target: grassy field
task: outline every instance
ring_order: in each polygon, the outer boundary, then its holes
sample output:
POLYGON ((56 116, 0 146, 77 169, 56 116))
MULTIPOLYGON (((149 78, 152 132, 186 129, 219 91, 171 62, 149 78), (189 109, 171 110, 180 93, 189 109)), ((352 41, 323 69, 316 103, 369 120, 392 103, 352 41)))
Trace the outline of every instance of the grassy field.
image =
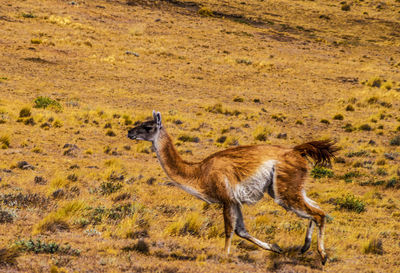
POLYGON ((399 272, 400 228, 400 1, 321 1, 291 0, 263 1, 169 0, 91 1, 31 0, 19 1, 3 0, 0 10, 0 272, 344 272, 399 272), (326 230, 327 264, 322 267, 317 251, 315 237, 310 250, 302 256, 298 250, 303 243, 307 222, 284 210, 267 197, 253 206, 244 208, 245 222, 250 233, 263 240, 279 244, 286 253, 279 255, 256 248, 235 236, 230 257, 223 255, 224 241, 222 211, 218 205, 208 205, 174 188, 162 185, 167 180, 149 144, 128 140, 126 131, 136 123, 149 117, 154 108, 162 113, 165 126, 185 159, 197 161, 212 153, 233 145, 269 143, 289 146, 316 139, 334 138, 342 149, 331 169, 317 168, 312 170, 307 186, 308 194, 330 215, 326 230))

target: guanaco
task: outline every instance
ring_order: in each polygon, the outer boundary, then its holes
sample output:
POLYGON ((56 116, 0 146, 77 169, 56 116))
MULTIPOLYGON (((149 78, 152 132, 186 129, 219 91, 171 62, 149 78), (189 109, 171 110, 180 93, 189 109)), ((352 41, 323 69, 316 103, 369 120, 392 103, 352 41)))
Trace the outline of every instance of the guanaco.
POLYGON ((168 176, 172 180, 171 184, 208 203, 222 203, 225 229, 225 252, 229 254, 233 232, 245 239, 264 249, 282 254, 282 249, 276 244, 272 244, 261 241, 250 235, 245 227, 241 208, 243 204, 254 204, 262 198, 265 192, 279 205, 303 218, 309 219, 304 245, 301 249, 301 253, 306 252, 310 247, 313 230, 315 225, 318 227, 318 249, 323 265, 328 258, 324 248, 324 229, 326 215, 316 203, 307 197, 304 187, 304 183, 308 176, 308 158, 312 159, 316 164, 327 165, 339 149, 332 140, 324 140, 308 142, 291 148, 287 148, 276 145, 259 145, 237 146, 212 154, 200 162, 190 162, 183 160, 175 148, 171 138, 162 124, 160 113, 153 111, 153 120, 146 121, 128 131, 129 139, 148 141, 152 142, 153 148, 162 167, 168 176))

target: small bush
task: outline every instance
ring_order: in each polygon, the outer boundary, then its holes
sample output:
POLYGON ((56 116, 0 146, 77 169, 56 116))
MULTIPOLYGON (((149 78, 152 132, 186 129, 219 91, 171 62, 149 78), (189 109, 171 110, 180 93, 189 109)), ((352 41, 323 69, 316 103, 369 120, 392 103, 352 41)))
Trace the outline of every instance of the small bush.
POLYGON ((59 111, 63 108, 62 107, 59 102, 48 97, 40 96, 34 100, 34 108, 41 108, 45 109, 49 107, 49 108, 53 108, 54 110, 59 111))
POLYGON ((321 119, 320 122, 326 124, 330 124, 330 122, 326 119, 321 119))
POLYGON ((118 183, 110 181, 111 182, 104 182, 100 184, 100 193, 103 195, 108 195, 115 192, 119 191, 123 186, 121 183, 118 183))
POLYGON ((227 138, 226 136, 223 136, 219 137, 216 141, 217 143, 221 143, 221 144, 225 142, 227 138))
POLYGON ((395 136, 392 140, 391 138, 390 145, 393 146, 400 146, 400 135, 395 136))
POLYGON ((341 128, 345 129, 345 132, 352 132, 356 129, 351 125, 353 124, 347 123, 346 125, 341 128))
POLYGON ((341 114, 337 114, 332 118, 335 120, 343 120, 344 118, 345 117, 341 114))
POLYGON ((24 107, 20 110, 19 117, 22 118, 23 118, 31 116, 31 109, 28 107, 24 107))
POLYGON ((363 124, 359 126, 359 130, 366 131, 371 131, 372 129, 372 127, 368 124, 363 124))
POLYGON ((350 11, 351 7, 349 4, 344 4, 341 6, 341 10, 344 11, 350 11))
POLYGON ((0 137, 0 141, 1 147, 2 149, 6 149, 10 147, 10 137, 7 135, 3 135, 0 137))
POLYGON ((381 255, 384 253, 383 248, 382 240, 381 240, 377 238, 373 238, 363 246, 363 253, 368 254, 374 254, 381 255))
POLYGON ((336 209, 342 210, 344 209, 350 211, 354 211, 358 213, 364 212, 366 210, 365 208, 365 204, 364 202, 353 195, 352 194, 348 194, 336 199, 335 202, 336 209))
POLYGON ((179 140, 183 142, 192 142, 196 143, 200 142, 200 139, 198 137, 194 137, 187 135, 182 135, 178 137, 178 141, 179 140))
POLYGON ((355 111, 355 108, 351 105, 347 105, 345 109, 347 111, 355 111))
POLYGON ((317 179, 325 177, 329 177, 329 178, 333 177, 333 171, 329 169, 319 166, 317 166, 312 169, 310 174, 313 178, 317 178, 317 179))

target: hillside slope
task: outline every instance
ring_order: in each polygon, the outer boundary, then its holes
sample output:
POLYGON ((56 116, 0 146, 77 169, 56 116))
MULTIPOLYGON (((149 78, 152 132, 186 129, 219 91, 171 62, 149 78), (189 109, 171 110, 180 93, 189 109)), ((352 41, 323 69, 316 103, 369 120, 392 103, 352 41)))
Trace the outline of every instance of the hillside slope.
POLYGON ((329 272, 396 272, 400 266, 397 257, 400 252, 400 7, 399 1, 274 1, 159 0, 117 1, 3 0, 0 10, 0 198, 0 271, 9 272, 131 272, 329 272), (326 231, 326 246, 330 258, 324 267, 320 263, 314 238, 311 250, 302 256, 297 250, 303 243, 307 222, 281 208, 266 197, 254 206, 244 208, 245 222, 250 233, 263 240, 279 244, 286 251, 281 256, 261 250, 235 237, 231 256, 226 258, 222 251, 224 240, 221 207, 208 205, 174 188, 160 185, 168 181, 147 143, 133 142, 126 137, 128 129, 136 122, 150 117, 154 108, 162 113, 165 125, 185 159, 195 161, 229 146, 241 144, 269 143, 290 146, 315 139, 334 138, 342 149, 331 169, 316 168, 309 174, 308 193, 330 216, 326 231))

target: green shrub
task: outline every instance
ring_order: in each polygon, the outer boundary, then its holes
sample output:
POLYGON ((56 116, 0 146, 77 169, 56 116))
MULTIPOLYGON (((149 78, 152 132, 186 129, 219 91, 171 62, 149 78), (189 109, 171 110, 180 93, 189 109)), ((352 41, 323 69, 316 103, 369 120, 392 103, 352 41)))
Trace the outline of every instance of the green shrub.
POLYGON ((116 136, 115 132, 113 130, 109 129, 108 131, 107 129, 106 136, 108 136, 112 137, 116 136))
POLYGON ((33 252, 37 254, 42 253, 48 254, 52 254, 56 253, 63 254, 78 256, 80 255, 80 250, 71 248, 72 247, 68 245, 62 246, 54 242, 46 243, 48 242, 43 242, 39 239, 33 240, 34 239, 30 239, 28 240, 20 240, 15 242, 15 245, 22 251, 29 252, 33 252))
POLYGON ((329 178, 333 177, 334 174, 332 170, 325 168, 321 166, 317 166, 312 169, 310 174, 313 178, 317 178, 317 179, 325 177, 329 177, 329 178))
POLYGON ((49 107, 49 108, 53 108, 55 110, 61 110, 62 108, 61 104, 55 100, 52 99, 48 97, 40 96, 34 100, 34 108, 41 108, 45 109, 49 107))
POLYGON ((336 209, 343 210, 353 211, 359 213, 366 211, 365 207, 365 203, 361 200, 351 194, 346 194, 348 195, 344 195, 341 197, 336 199, 335 202, 336 209))
POLYGON ((111 181, 107 181, 100 184, 100 193, 103 195, 108 195, 112 193, 116 192, 122 188, 124 186, 120 183, 111 181))
POLYGON ((347 105, 345 109, 347 111, 355 111, 355 108, 351 105, 347 105))

